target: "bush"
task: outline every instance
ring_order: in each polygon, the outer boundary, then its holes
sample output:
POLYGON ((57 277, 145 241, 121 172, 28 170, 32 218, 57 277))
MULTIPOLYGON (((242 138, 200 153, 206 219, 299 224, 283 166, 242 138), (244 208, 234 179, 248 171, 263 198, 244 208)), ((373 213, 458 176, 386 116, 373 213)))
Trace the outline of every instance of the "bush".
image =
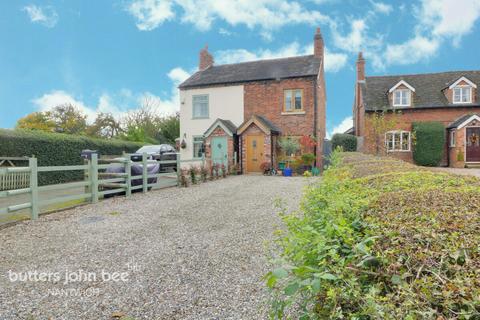
POLYGON ((480 307, 480 253, 478 249, 480 221, 479 206, 480 180, 472 177, 462 177, 424 170, 402 161, 351 153, 336 152, 332 154, 332 165, 325 173, 320 184, 309 188, 303 201, 301 213, 282 216, 287 229, 278 236, 277 243, 281 249, 281 260, 276 262, 278 266, 266 275, 267 286, 272 290, 271 318, 321 319, 478 319, 480 307))
MULTIPOLYGON (((85 149, 97 150, 104 155, 120 155, 123 151, 128 152, 135 152, 142 144, 117 140, 95 139, 80 136, 28 130, 16 130, 0 129, 0 156, 9 156, 13 157, 30 156, 34 155, 38 160, 38 166, 83 165, 83 160, 80 156, 81 151, 85 149)), ((83 179, 83 172, 75 171, 65 171, 63 172, 39 173, 39 184, 43 185, 61 183, 83 179)))
POLYGON ((444 153, 445 141, 445 129, 443 124, 439 122, 417 122, 413 124, 413 129, 415 140, 415 144, 413 152, 413 158, 416 164, 424 166, 438 166, 442 159, 444 153))
POLYGON ((332 149, 334 150, 338 147, 342 147, 345 152, 353 152, 357 151, 357 137, 349 134, 338 134, 338 133, 333 135, 332 140, 332 149))

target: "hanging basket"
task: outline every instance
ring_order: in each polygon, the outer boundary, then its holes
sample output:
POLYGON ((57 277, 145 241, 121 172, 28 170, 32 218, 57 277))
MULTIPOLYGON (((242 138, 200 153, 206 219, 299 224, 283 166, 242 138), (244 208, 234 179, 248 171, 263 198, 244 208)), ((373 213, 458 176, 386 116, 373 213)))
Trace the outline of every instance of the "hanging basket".
POLYGON ((187 146, 185 139, 182 139, 180 146, 182 149, 185 149, 187 146))

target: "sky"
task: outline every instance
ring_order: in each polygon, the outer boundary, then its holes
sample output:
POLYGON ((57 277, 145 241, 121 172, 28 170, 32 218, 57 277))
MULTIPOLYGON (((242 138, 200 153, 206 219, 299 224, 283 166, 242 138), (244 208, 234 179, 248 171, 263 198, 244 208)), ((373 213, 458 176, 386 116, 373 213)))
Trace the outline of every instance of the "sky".
POLYGON ((17 120, 31 112, 47 110, 63 103, 72 103, 86 113, 91 123, 97 112, 110 112, 120 118, 129 110, 137 108, 145 98, 155 101, 161 114, 170 114, 179 109, 177 86, 198 68, 198 51, 207 44, 217 64, 309 54, 313 54, 313 37, 316 27, 321 27, 326 47, 327 125, 328 134, 345 131, 350 128, 355 78, 355 62, 359 51, 363 51, 367 60, 366 75, 404 74, 464 70, 479 70, 480 34, 480 0, 412 0, 408 1, 352 0, 102 0, 95 1, 73 0, 25 1, 0 1, 0 127, 13 128, 17 120))

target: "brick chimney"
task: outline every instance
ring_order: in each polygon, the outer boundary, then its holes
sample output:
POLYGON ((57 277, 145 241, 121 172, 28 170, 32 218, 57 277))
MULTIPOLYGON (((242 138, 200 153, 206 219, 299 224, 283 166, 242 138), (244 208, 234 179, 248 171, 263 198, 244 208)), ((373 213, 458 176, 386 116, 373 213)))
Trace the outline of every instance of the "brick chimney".
POLYGON ((320 28, 317 28, 316 31, 314 38, 314 54, 316 57, 323 58, 324 54, 324 43, 320 28))
POLYGON ((213 56, 209 53, 208 48, 208 43, 200 52, 199 66, 199 70, 201 71, 206 69, 210 67, 211 66, 213 66, 214 62, 213 56))
POLYGON ((364 81, 365 79, 365 60, 362 52, 359 52, 357 62, 356 61, 357 69, 357 81, 364 81))

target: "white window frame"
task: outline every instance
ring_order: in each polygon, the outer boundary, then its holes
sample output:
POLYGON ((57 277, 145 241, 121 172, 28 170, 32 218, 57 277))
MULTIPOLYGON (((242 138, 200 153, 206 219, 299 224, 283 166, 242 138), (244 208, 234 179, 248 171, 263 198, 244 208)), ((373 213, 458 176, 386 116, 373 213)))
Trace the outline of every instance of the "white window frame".
POLYGON ((397 130, 395 131, 389 131, 385 133, 385 147, 388 153, 389 152, 410 152, 411 150, 411 131, 397 130), (404 134, 408 134, 408 149, 406 150, 400 149, 396 149, 395 142, 395 135, 400 135, 400 148, 402 148, 403 144, 403 136, 404 134), (393 139, 392 143, 393 149, 389 149, 389 144, 388 135, 392 135, 393 139))
POLYGON ((473 87, 469 85, 461 85, 453 87, 452 92, 452 100, 454 104, 459 104, 472 103, 473 99, 472 100, 473 92, 473 87), (463 90, 466 90, 464 89, 468 89, 470 90, 470 94, 468 96, 468 101, 462 101, 463 94, 463 90), (456 96, 455 92, 456 90, 460 90, 460 96, 459 94, 460 100, 455 100, 456 96))
POLYGON ((209 117, 209 95, 207 94, 202 94, 198 95, 193 95, 192 98, 192 119, 208 119, 209 117), (206 98, 206 102, 207 106, 206 111, 206 115, 204 114, 200 115, 196 115, 196 107, 200 107, 200 105, 197 105, 195 101, 196 98, 206 98))
POLYGON ((450 131, 449 140, 450 140, 449 145, 451 147, 455 147, 456 145, 456 129, 455 131, 454 129, 450 131))
POLYGON ((393 92, 393 106, 403 107, 412 105, 411 104, 411 92, 413 92, 409 89, 395 89, 393 92), (399 103, 396 103, 396 94, 400 92, 399 103), (403 104, 402 101, 405 94, 406 96, 406 104, 403 104))
POLYGON ((200 135, 201 136, 193 136, 192 139, 192 145, 193 159, 201 159, 205 153, 205 137, 200 135), (202 143, 201 152, 203 149, 202 156, 198 157, 195 153, 195 146, 196 144, 200 144, 200 142, 196 141, 198 142, 194 141, 199 138, 203 139, 202 140, 201 145, 202 143))

